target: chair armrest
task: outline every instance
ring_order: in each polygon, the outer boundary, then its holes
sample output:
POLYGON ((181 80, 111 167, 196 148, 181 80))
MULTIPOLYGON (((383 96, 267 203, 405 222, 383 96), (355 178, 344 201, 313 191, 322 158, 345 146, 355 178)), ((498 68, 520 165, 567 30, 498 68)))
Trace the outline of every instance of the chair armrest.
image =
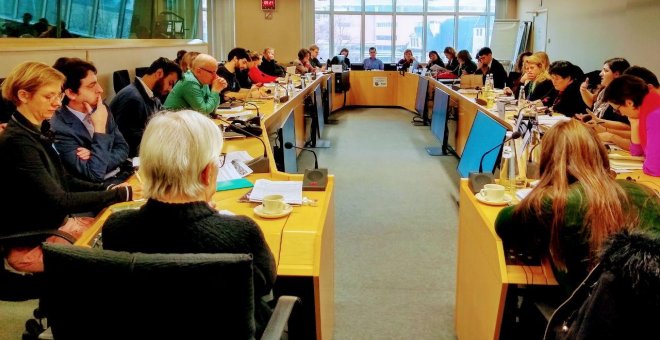
POLYGON ((301 301, 300 299, 294 296, 281 296, 278 300, 277 304, 261 338, 263 340, 277 340, 281 339, 294 306, 301 301))
POLYGON ((18 240, 22 239, 31 238, 39 236, 57 236, 66 240, 72 244, 76 241, 75 237, 69 233, 56 229, 50 229, 46 230, 39 230, 3 235, 0 236, 0 241, 18 240))

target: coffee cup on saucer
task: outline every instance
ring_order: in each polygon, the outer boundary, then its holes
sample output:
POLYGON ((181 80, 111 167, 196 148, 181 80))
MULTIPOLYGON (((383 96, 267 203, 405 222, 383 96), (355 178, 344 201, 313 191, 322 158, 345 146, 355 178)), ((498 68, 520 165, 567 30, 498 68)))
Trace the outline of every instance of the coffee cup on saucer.
POLYGON ((267 214, 280 214, 285 210, 286 206, 283 196, 278 194, 273 194, 275 195, 270 195, 264 196, 262 203, 263 208, 263 212, 267 214))
POLYGON ((495 184, 486 184, 482 190, 480 191, 480 195, 486 200, 492 202, 501 202, 504 198, 505 192, 505 188, 503 185, 495 184))

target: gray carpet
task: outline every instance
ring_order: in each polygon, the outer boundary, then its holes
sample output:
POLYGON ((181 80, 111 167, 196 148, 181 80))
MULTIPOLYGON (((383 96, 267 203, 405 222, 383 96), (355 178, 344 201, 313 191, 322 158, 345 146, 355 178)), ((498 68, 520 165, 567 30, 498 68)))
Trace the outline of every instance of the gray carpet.
MULTIPOLYGON (((454 157, 430 157, 423 147, 438 144, 427 127, 415 127, 410 124, 411 113, 400 109, 360 108, 345 111, 333 115, 339 124, 326 126, 323 138, 331 141, 331 148, 317 150, 320 166, 328 168, 330 173, 335 174, 336 234, 335 339, 455 339, 453 319, 455 296, 458 178, 455 170, 457 161, 454 157)), ((304 151, 299 160, 300 170, 313 165, 313 158, 304 151)))
MULTIPOLYGON (((340 124, 325 127, 324 138, 331 141, 333 147, 326 149, 316 149, 321 167, 326 167, 335 176, 336 234, 335 339, 455 339, 453 319, 455 296, 458 179, 455 170, 457 162, 454 157, 430 157, 423 148, 428 145, 438 145, 427 127, 415 127, 410 124, 411 113, 400 109, 369 108, 348 110, 332 115, 340 124)), ((0 302, 0 339, 20 339, 24 321, 29 319, 37 301, 19 303, 0 302)), ((303 152, 299 160, 299 169, 314 166, 311 153, 303 152)))

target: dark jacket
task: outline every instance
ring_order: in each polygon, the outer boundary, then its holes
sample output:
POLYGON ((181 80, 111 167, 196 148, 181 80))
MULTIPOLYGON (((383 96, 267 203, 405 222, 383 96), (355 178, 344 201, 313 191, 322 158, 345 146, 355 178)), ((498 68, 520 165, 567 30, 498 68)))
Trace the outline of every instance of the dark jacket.
POLYGON ((269 75, 279 77, 283 77, 285 74, 285 70, 274 60, 268 60, 263 57, 262 58, 262 62, 260 66, 258 68, 263 72, 269 75))
POLYGON ((134 83, 127 86, 117 93, 110 104, 110 108, 119 129, 129 146, 129 150, 128 157, 134 157, 138 155, 139 146, 148 120, 155 112, 161 110, 162 106, 160 101, 156 96, 149 98, 142 82, 136 80, 134 83))
POLYGON ((660 239, 641 233, 632 233, 622 232, 612 237, 599 258, 600 262, 578 288, 574 292, 554 313, 546 330, 545 339, 649 339, 658 337, 657 323, 660 318, 660 239))
POLYGON ((565 115, 569 117, 573 117, 577 113, 581 114, 585 114, 587 107, 582 98, 579 89, 581 83, 574 81, 562 92, 557 94, 553 103, 552 108, 553 112, 560 113, 565 115))
POLYGON ((541 100, 543 106, 550 107, 554 101, 556 95, 556 91, 552 82, 550 79, 545 79, 535 85, 533 91, 531 90, 533 84, 530 80, 525 86, 525 92, 527 95, 527 100, 533 101, 537 100, 541 100))
POLYGON ((453 71, 451 72, 453 73, 458 77, 459 77, 466 74, 473 74, 477 71, 477 66, 475 62, 473 61, 470 61, 463 63, 462 67, 459 63, 459 66, 453 71))
POLYGON ((106 127, 106 133, 94 133, 92 137, 82 121, 71 112, 66 106, 61 106, 51 120, 51 128, 55 135, 55 146, 66 169, 71 173, 83 179, 95 182, 103 182, 106 174, 118 168, 128 158, 129 147, 113 118, 112 112, 108 112, 106 127), (80 159, 75 152, 80 147, 86 148, 91 151, 91 157, 87 160, 80 159))
POLYGON ((97 211, 114 203, 129 200, 124 189, 106 191, 103 185, 79 180, 67 175, 53 146, 52 140, 41 134, 38 128, 30 123, 21 113, 15 112, 6 129, 0 136, 0 178, 4 178, 3 193, 0 197, 0 215, 2 219, 0 226, 0 233, 5 233, 43 229, 54 229, 60 227, 68 214, 92 211, 97 211))
POLYGON ((503 89, 506 85, 507 77, 507 73, 503 66, 500 62, 493 58, 491 64, 490 68, 487 73, 484 73, 482 69, 477 69, 475 74, 483 74, 483 78, 484 84, 486 79, 486 75, 489 73, 493 74, 493 80, 495 88, 503 89))

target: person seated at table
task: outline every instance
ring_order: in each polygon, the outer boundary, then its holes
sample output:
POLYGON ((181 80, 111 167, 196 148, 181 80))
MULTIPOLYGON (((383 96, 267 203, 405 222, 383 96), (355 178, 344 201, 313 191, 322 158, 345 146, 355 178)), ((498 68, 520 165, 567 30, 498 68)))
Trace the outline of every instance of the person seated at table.
POLYGON ((328 59, 328 68, 332 67, 331 66, 331 65, 342 64, 343 69, 345 70, 350 69, 351 65, 350 59, 348 58, 349 52, 350 51, 346 48, 342 48, 340 51, 339 55, 334 57, 330 59, 328 59), (339 56, 343 56, 343 61, 340 60, 339 56))
POLYGON ((181 59, 179 63, 179 65, 181 69, 184 73, 192 69, 193 60, 201 53, 199 52, 193 51, 189 51, 184 54, 181 59))
POLYGON ((214 209, 212 199, 216 189, 216 179, 220 167, 225 166, 221 157, 223 139, 221 131, 211 119, 191 110, 158 113, 151 119, 144 133, 140 151, 141 166, 140 173, 143 183, 143 195, 148 201, 138 210, 127 210, 113 213, 103 225, 103 248, 118 251, 153 253, 244 253, 253 255, 255 317, 258 334, 262 332, 271 313, 267 301, 276 278, 276 269, 274 257, 259 226, 249 217, 220 214, 214 209))
POLYGON ((594 132, 576 120, 572 119, 558 123, 545 134, 542 141, 540 162, 541 176, 538 184, 518 205, 504 208, 498 215, 495 224, 496 231, 506 248, 536 251, 549 258, 556 279, 567 295, 573 291, 587 275, 595 263, 596 256, 607 238, 618 231, 638 228, 660 234, 660 198, 649 188, 631 181, 612 179, 607 151, 594 132))
POLYGON ((465 50, 460 50, 457 55, 459 66, 456 70, 452 72, 457 78, 465 74, 474 74, 477 69, 477 64, 473 60, 469 51, 465 50))
POLYGON ((459 67, 459 63, 457 58, 457 54, 456 50, 452 47, 450 46, 446 46, 443 52, 446 58, 447 58, 447 64, 446 62, 445 67, 448 71, 452 72, 458 68, 459 67))
POLYGON ((524 63, 525 71, 525 76, 526 82, 524 86, 525 92, 527 96, 525 99, 529 101, 540 101, 543 106, 551 106, 556 95, 556 92, 546 66, 541 58, 533 54, 526 59, 524 63))
POLYGON ((477 69, 475 74, 482 74, 483 76, 484 84, 488 73, 489 74, 492 74, 495 88, 503 89, 505 87, 507 78, 507 72, 499 61, 493 58, 492 54, 492 50, 488 47, 484 47, 479 50, 477 56, 478 62, 477 69))
POLYGON ((101 97, 103 90, 97 78, 97 70, 93 64, 78 58, 64 58, 58 58, 53 67, 65 75, 66 79, 63 87, 65 95, 63 102, 65 105, 61 106, 50 121, 51 129, 55 135, 55 146, 66 169, 73 175, 88 181, 109 184, 117 184, 126 180, 133 173, 131 164, 125 164, 128 157, 129 147, 111 113, 101 97))
MULTIPOLYGON (((224 65, 217 67, 217 75, 225 79, 228 85, 228 86, 220 92, 221 96, 223 100, 228 100, 231 98, 245 98, 245 91, 241 91, 241 90, 245 84, 240 84, 237 74, 241 71, 247 69, 249 56, 248 52, 243 48, 238 47, 229 51, 227 58, 228 61, 224 63, 224 65)), ((251 83, 247 88, 252 88, 251 83)))
POLYGON ((631 155, 638 156, 645 156, 643 167, 644 173, 656 177, 660 176, 660 133, 660 95, 655 91, 650 91, 648 86, 641 78, 630 75, 622 75, 611 82, 605 91, 603 100, 609 103, 615 110, 628 117, 631 123, 630 150, 631 155))
MULTIPOLYGON (((13 103, 16 109, 4 132, 0 134, 0 178, 4 178, 3 189, 4 194, 0 196, 0 213, 2 217, 2 226, 0 234, 7 234, 49 229, 59 229, 68 233, 77 238, 92 224, 94 218, 82 217, 70 217, 71 214, 100 210, 112 204, 131 200, 133 191, 131 186, 125 184, 107 187, 101 184, 81 180, 71 176, 65 171, 59 156, 53 147, 52 135, 48 133, 46 120, 50 119, 59 107, 64 96, 62 92, 65 77, 62 73, 43 63, 28 61, 18 65, 11 70, 2 85, 2 96, 13 103)), ((67 242, 60 238, 54 236, 41 239, 32 243, 10 245, 5 250, 7 264, 16 270, 22 272, 43 272, 43 254, 40 246, 41 242, 67 242)))
POLYGON ((305 48, 301 48, 297 54, 298 58, 292 62, 296 69, 296 74, 304 74, 309 73, 314 71, 314 69, 309 62, 311 55, 310 51, 305 48))
POLYGON ((266 47, 263 53, 262 62, 259 66, 259 69, 266 74, 271 76, 280 77, 285 77, 286 73, 285 69, 276 62, 275 57, 275 50, 272 48, 266 47))
POLYGON ((660 84, 656 75, 648 69, 644 67, 638 66, 632 66, 625 70, 623 75, 631 75, 636 76, 644 80, 649 88, 649 91, 654 91, 660 93, 660 84))
POLYGON ((163 105, 166 108, 172 110, 188 108, 206 114, 214 113, 220 102, 220 92, 225 89, 228 85, 226 80, 216 74, 218 68, 216 59, 209 55, 205 54, 199 54, 193 61, 192 68, 184 73, 182 79, 176 83, 163 105))
POLYGON ((318 58, 319 52, 319 48, 316 44, 312 44, 308 49, 310 52, 310 65, 314 68, 314 72, 321 72, 325 70, 325 65, 322 64, 318 58))
POLYGON ((261 84, 275 82, 277 79, 277 77, 268 75, 259 69, 259 66, 262 62, 262 56, 256 52, 252 52, 250 55, 250 60, 248 63, 248 75, 250 79, 253 84, 261 84))
POLYGON ((110 107, 119 128, 130 148, 128 157, 133 158, 137 155, 142 135, 148 120, 154 113, 163 109, 159 98, 167 96, 177 81, 181 78, 182 72, 178 65, 169 59, 161 57, 155 60, 146 71, 144 76, 135 78, 135 81, 118 92, 110 103, 110 107))
MULTIPOLYGON (((580 89, 582 97, 588 108, 590 108, 594 115, 592 118, 598 118, 607 121, 612 121, 612 125, 608 122, 608 128, 614 128, 617 124, 622 128, 621 124, 630 125, 628 120, 625 116, 615 113, 612 107, 607 102, 603 100, 604 91, 611 82, 613 80, 622 75, 625 70, 631 66, 625 58, 612 58, 605 61, 599 74, 601 87, 598 93, 594 94, 589 90, 589 79, 587 78, 581 85, 580 89)), ((584 116, 576 116, 581 120, 584 116)))
POLYGON ((579 88, 584 75, 581 69, 577 66, 567 61, 555 61, 550 66, 549 72, 552 82, 557 94, 551 106, 551 111, 563 114, 568 117, 572 117, 576 114, 582 114, 586 113, 586 105, 582 99, 579 88))
POLYGON ((377 53, 377 51, 375 47, 370 47, 369 50, 369 58, 365 58, 363 62, 364 69, 367 70, 384 70, 384 65, 382 61, 376 57, 377 53))
POLYGON ((429 59, 426 65, 427 69, 434 70, 446 70, 444 62, 442 60, 439 55, 437 51, 433 50, 428 53, 429 59))
POLYGON ((416 71, 419 65, 411 49, 406 49, 404 52, 404 56, 398 63, 401 69, 407 72, 410 70, 413 72, 416 71))
POLYGON ((516 99, 518 99, 520 87, 525 83, 525 79, 523 79, 524 75, 525 77, 524 62, 528 57, 532 55, 532 52, 526 51, 518 55, 516 62, 514 66, 514 70, 508 74, 506 85, 511 91, 516 99))

